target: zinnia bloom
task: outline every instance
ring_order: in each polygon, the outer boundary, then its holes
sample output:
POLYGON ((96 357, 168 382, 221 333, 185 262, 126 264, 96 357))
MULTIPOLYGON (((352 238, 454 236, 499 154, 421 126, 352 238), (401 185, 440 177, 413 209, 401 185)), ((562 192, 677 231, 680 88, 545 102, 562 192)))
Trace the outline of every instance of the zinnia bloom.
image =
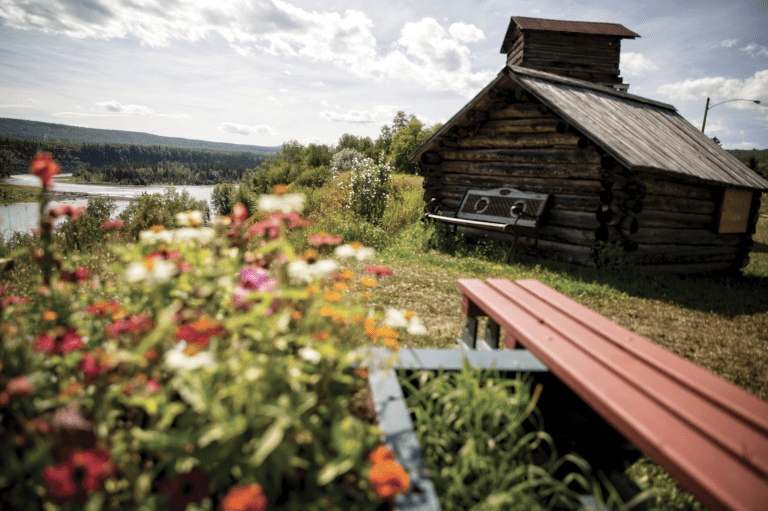
POLYGON ((184 511, 189 503, 199 502, 209 495, 209 480, 207 474, 198 467, 194 467, 188 472, 176 475, 174 479, 168 482, 165 482, 160 485, 160 492, 164 493, 167 497, 167 506, 172 511, 184 511))
POLYGON ((218 323, 205 316, 204 316, 192 322, 178 327, 176 331, 176 340, 183 340, 195 344, 202 347, 207 347, 210 341, 211 337, 218 335, 224 332, 224 328, 218 323))
POLYGON ((81 503, 86 501, 90 495, 102 489, 104 480, 113 474, 114 468, 109 458, 109 454, 98 449, 91 449, 84 451, 76 451, 67 461, 43 470, 43 478, 46 484, 48 499, 54 502, 63 503, 75 498, 81 503))
POLYGON ((392 451, 383 445, 379 445, 379 446, 370 453, 369 452, 368 458, 371 463, 375 464, 386 460, 390 460, 394 461, 394 455, 392 451))
POLYGON ((396 495, 407 492, 410 488, 410 481, 408 475, 400 464, 392 460, 386 459, 374 464, 369 473, 369 481, 373 490, 380 498, 388 500, 393 499, 396 495))
POLYGON ((266 510, 268 501, 260 485, 255 483, 244 486, 238 486, 231 489, 220 503, 220 511, 262 511, 266 510))
POLYGON ((38 176, 41 180, 42 184, 45 189, 49 189, 53 187, 53 177, 59 173, 60 169, 59 165, 54 161, 50 153, 39 153, 33 160, 31 166, 32 173, 38 176))
POLYGON ((384 275, 389 276, 393 274, 393 272, 390 268, 376 265, 366 266, 365 271, 370 274, 373 274, 381 276, 384 275))
POLYGON ((309 236, 309 243, 314 246, 331 245, 338 245, 342 241, 342 237, 338 236, 334 236, 326 232, 321 232, 321 233, 309 236))

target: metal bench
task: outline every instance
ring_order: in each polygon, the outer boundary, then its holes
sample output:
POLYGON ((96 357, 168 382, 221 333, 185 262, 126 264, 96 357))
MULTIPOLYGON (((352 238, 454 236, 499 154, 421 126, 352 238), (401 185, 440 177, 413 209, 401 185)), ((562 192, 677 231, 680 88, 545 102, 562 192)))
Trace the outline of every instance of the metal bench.
POLYGON ((424 218, 449 224, 477 229, 509 233, 514 235, 512 244, 507 255, 508 261, 516 244, 518 234, 526 236, 535 240, 535 249, 538 250, 538 234, 541 220, 549 200, 550 194, 525 192, 511 188, 500 188, 498 189, 469 189, 465 192, 455 217, 451 217, 432 213, 425 213, 424 218))
MULTIPOLYGON (((768 507, 768 404, 685 359, 609 320, 535 280, 509 281, 505 279, 459 279, 458 285, 463 294, 463 312, 468 318, 463 340, 469 347, 477 347, 477 317, 488 316, 485 342, 491 348, 498 348, 501 328, 504 344, 511 349, 525 348, 545 364, 554 375, 627 440, 665 469, 709 509, 765 511, 768 507)), ((567 407, 571 403, 558 401, 557 407, 567 407)), ((603 451, 614 447, 604 440, 603 451)))

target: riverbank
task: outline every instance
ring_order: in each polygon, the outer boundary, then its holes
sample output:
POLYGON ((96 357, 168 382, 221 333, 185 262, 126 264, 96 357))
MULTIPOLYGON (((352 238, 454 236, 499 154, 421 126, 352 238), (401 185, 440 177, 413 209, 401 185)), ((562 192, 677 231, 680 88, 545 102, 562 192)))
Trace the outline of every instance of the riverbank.
MULTIPOLYGON (((18 185, 4 183, 0 183, 0 204, 10 204, 26 202, 37 202, 40 189, 39 187, 18 185)), ((114 196, 91 193, 79 192, 49 191, 49 200, 56 202, 64 202, 80 200, 86 200, 90 197, 105 197, 117 201, 126 201, 131 199, 123 196, 114 196)))

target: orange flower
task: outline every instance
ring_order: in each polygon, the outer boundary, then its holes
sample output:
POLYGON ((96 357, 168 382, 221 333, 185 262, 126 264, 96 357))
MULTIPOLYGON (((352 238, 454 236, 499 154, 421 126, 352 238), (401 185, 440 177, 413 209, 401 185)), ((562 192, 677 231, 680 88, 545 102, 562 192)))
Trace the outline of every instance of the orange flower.
POLYGON ((378 447, 371 452, 368 456, 369 461, 374 464, 387 460, 395 461, 394 455, 390 449, 383 445, 379 445, 378 447))
POLYGON ((164 226, 160 225, 154 225, 150 227, 150 231, 155 232, 160 232, 164 230, 165 229, 164 226))
POLYGON ((406 310, 405 315, 405 319, 408 320, 412 319, 415 315, 414 311, 408 310, 406 310))
POLYGON ((350 243, 350 245, 353 249, 358 250, 364 246, 362 243, 358 242, 354 242, 350 243))
POLYGON ((368 370, 364 368, 359 367, 355 369, 354 373, 358 378, 362 379, 367 380, 369 375, 368 370))
POLYGON ((399 333, 393 329, 385 325, 381 325, 376 331, 376 335, 380 337, 396 339, 399 338, 399 333))
POLYGON ((276 195, 281 195, 286 194, 289 190, 289 186, 284 184, 278 184, 273 187, 272 193, 276 195))
POLYGON ((352 321, 355 323, 359 323, 363 321, 363 319, 362 315, 358 314, 354 314, 352 321))
POLYGON ((312 293, 318 293, 320 290, 318 286, 313 284, 308 286, 307 285, 306 291, 311 294, 312 293))
POLYGON ((345 268, 342 269, 341 274, 342 278, 346 280, 350 280, 354 278, 356 274, 349 269, 345 267, 345 268))
POLYGON ((56 320, 58 316, 56 312, 51 310, 47 310, 43 312, 42 316, 43 320, 48 321, 54 321, 56 320))
POLYGON ((313 337, 317 340, 322 342, 326 341, 330 338, 330 334, 323 330, 318 331, 314 332, 313 337))
POLYGON ((374 464, 369 473, 369 481, 375 493, 382 499, 391 500, 398 494, 405 493, 410 489, 410 482, 409 477, 401 465, 392 460, 384 460, 374 464))
POLYGON ((396 352, 399 351, 400 347, 399 343, 395 339, 389 338, 384 338, 384 345, 389 349, 396 352))
POLYGON ((327 306, 322 306, 319 311, 319 314, 324 317, 332 317, 334 313, 333 309, 327 306))
POLYGON ((341 298, 341 294, 335 291, 328 291, 323 294, 323 298, 328 301, 331 302, 336 302, 340 300, 341 298))
POLYGON ((313 249, 307 249, 303 252, 303 256, 305 260, 311 261, 317 259, 318 255, 318 254, 317 250, 313 249))
POLYGON ((363 286, 371 288, 379 286, 378 285, 377 281, 373 277, 367 276, 363 276, 360 280, 360 282, 363 286))
POLYGON ((345 282, 341 281, 338 281, 334 282, 333 286, 336 290, 340 292, 344 292, 348 290, 348 286, 345 282))
POLYGON ((303 314, 301 311, 295 310, 291 313, 291 318, 296 321, 302 320, 303 314))
POLYGON ((361 297, 361 298, 366 300, 371 298, 372 294, 369 292, 364 292, 360 295, 361 297))
POLYGON ((333 316, 333 321, 337 324, 341 325, 345 325, 347 321, 346 317, 343 313, 337 312, 335 312, 333 316))
POLYGON ((366 318, 363 325, 366 333, 370 336, 375 336, 376 334, 375 321, 371 318, 366 318))
POLYGON ((31 166, 32 173, 38 176, 40 179, 44 188, 49 190, 53 185, 53 177, 59 173, 60 167, 53 159, 51 153, 39 153, 33 160, 31 166))
POLYGON ((230 489, 230 490, 221 502, 220 507, 220 511, 264 511, 267 507, 268 501, 260 485, 255 482, 246 486, 238 486, 230 489))

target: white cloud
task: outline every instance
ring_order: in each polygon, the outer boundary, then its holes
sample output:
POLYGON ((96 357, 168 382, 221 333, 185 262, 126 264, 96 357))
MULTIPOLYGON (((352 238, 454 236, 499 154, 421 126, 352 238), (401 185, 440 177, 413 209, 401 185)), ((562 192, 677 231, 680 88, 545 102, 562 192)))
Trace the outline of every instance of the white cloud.
POLYGON ((110 101, 94 103, 97 105, 96 106, 109 113, 114 114, 137 115, 150 115, 154 113, 153 110, 148 107, 134 104, 123 105, 117 101, 114 100, 110 101))
POLYGON ((231 133, 243 135, 267 135, 272 136, 277 134, 276 130, 268 126, 262 124, 256 125, 245 125, 227 122, 220 125, 217 129, 231 133))
POLYGON ((485 39, 485 35, 480 29, 473 25, 460 22, 452 24, 449 28, 449 32, 458 42, 475 42, 485 39))
MULTIPOLYGON (((768 69, 756 73, 752 77, 742 80, 732 78, 728 79, 721 77, 707 77, 694 80, 688 79, 682 82, 664 85, 658 88, 657 92, 670 98, 680 100, 692 100, 710 98, 712 104, 733 99, 759 100, 764 104, 768 103, 768 69)), ((755 104, 748 101, 735 101, 728 104, 728 106, 739 109, 758 108, 755 104)))
POLYGON ((749 53, 752 57, 759 56, 763 56, 768 57, 768 48, 762 46, 755 43, 751 43, 739 50, 749 53))
POLYGON ((629 75, 641 75, 648 71, 653 71, 658 69, 658 66, 652 61, 640 53, 626 52, 621 55, 621 68, 623 72, 629 75))
POLYGON ((368 123, 375 123, 380 122, 380 116, 376 113, 366 111, 352 110, 345 114, 339 113, 332 111, 322 111, 319 116, 330 121, 338 122, 359 123, 363 124, 368 123))
POLYGON ((727 149, 739 149, 748 150, 757 148, 760 145, 753 142, 742 141, 737 143, 731 143, 727 144, 727 149))
POLYGON ((11 28, 60 33, 71 37, 106 39, 136 37, 144 46, 165 47, 176 41, 197 41, 215 34, 223 37, 237 54, 249 57, 262 53, 327 62, 359 77, 414 82, 430 90, 454 91, 466 96, 472 96, 495 75, 489 72, 472 72, 469 49, 461 44, 485 39, 483 32, 473 25, 455 22, 446 32, 432 17, 405 24, 395 48, 384 54, 377 53, 377 42, 372 32, 373 21, 362 12, 352 9, 340 13, 330 12, 306 11, 283 0, 231 0, 223 3, 206 0, 151 0, 98 3, 94 1, 49 0, 45 2, 31 2, 27 0, 0 0, 0 15, 4 25, 11 28))
POLYGON ((724 40, 718 45, 715 47, 723 47, 728 48, 732 47, 736 44, 738 43, 738 39, 733 39, 729 40, 724 40))

